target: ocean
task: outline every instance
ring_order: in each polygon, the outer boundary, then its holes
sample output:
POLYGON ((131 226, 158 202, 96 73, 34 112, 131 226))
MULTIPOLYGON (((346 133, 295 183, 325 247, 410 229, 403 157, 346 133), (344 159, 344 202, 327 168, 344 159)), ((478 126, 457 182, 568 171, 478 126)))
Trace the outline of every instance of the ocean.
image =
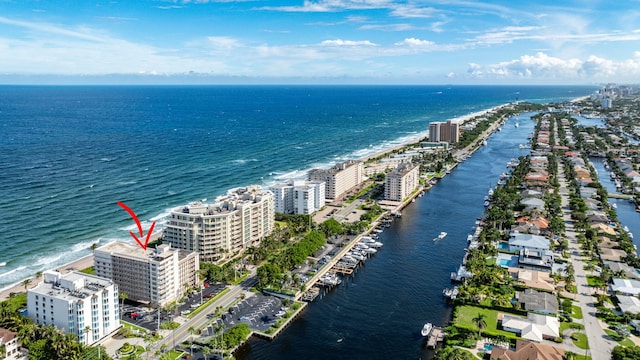
POLYGON ((569 100, 595 92, 594 86, 107 86, 0 86, 0 219, 0 289, 16 283, 40 271, 56 267, 89 254, 91 243, 101 245, 117 239, 133 242, 128 232, 137 228, 128 214, 116 202, 123 201, 139 216, 145 229, 156 220, 159 228, 171 208, 196 200, 212 201, 230 188, 252 184, 266 185, 292 178, 303 178, 309 169, 330 166, 336 162, 365 156, 424 136, 430 122, 452 119, 518 100, 541 103, 569 100))

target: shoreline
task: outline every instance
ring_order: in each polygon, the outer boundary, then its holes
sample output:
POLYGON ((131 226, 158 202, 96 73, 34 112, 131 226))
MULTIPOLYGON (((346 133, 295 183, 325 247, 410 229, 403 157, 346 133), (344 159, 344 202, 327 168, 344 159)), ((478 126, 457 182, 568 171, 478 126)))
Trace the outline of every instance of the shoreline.
MULTIPOLYGON (((72 271, 81 270, 93 266, 93 254, 89 254, 77 259, 52 268, 43 270, 43 271, 52 270, 57 270, 64 274, 72 271)), ((362 156, 358 160, 365 162, 377 157, 383 157, 391 153, 396 150, 409 146, 417 144, 426 137, 429 131, 425 131, 423 135, 417 136, 403 143, 381 150, 369 155, 362 156)), ((25 292, 24 288, 23 281, 29 279, 31 282, 28 287, 33 289, 38 283, 34 283, 35 275, 29 275, 21 280, 0 289, 0 301, 6 300, 11 293, 25 292)), ((456 122, 461 124, 472 119, 498 110, 507 106, 512 105, 512 103, 505 103, 500 105, 494 106, 489 108, 464 115, 444 120, 449 121, 456 122)), ((588 98, 588 96, 583 96, 569 101, 578 101, 581 99, 588 98)), ((489 133, 496 130, 490 126, 489 133)), ((474 149, 469 152, 476 151, 474 149)))

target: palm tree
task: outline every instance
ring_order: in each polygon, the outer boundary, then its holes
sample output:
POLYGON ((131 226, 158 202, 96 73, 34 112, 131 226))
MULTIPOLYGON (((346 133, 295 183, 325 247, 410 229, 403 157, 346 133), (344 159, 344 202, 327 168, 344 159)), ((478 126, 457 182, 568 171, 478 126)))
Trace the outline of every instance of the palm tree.
POLYGON ((192 357, 193 355, 193 335, 197 334, 198 332, 199 331, 192 326, 188 328, 188 332, 190 333, 190 351, 192 357))
POLYGON ((89 338, 88 334, 91 330, 91 327, 87 325, 88 326, 85 326, 83 330, 85 334, 85 342, 88 346, 89 342, 89 338))
POLYGON ((93 254, 94 252, 95 254, 95 251, 97 247, 97 242, 96 244, 95 242, 91 244, 90 248, 93 254))
POLYGON ((478 312, 477 316, 472 319, 472 322, 477 326, 479 330, 478 332, 478 336, 481 336, 481 332, 487 327, 487 324, 485 319, 487 315, 478 312))
POLYGON ((36 271, 35 277, 38 282, 39 280, 42 276, 43 272, 42 271, 38 271, 37 273, 36 271))
POLYGON ((22 283, 25 289, 26 292, 27 288, 31 282, 31 279, 24 279, 22 283))
POLYGON ((206 346, 202 348, 202 352, 205 358, 205 360, 208 360, 208 354, 209 356, 212 352, 212 350, 207 346, 206 346))
POLYGON ((127 294, 123 292, 119 292, 118 296, 121 301, 120 313, 122 314, 123 312, 124 301, 128 298, 127 294))

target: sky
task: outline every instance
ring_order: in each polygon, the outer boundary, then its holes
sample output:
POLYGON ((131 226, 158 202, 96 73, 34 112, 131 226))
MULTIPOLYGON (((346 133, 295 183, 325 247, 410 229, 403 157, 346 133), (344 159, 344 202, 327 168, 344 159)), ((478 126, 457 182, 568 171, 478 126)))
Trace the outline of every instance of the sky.
POLYGON ((529 1, 417 0, 397 1, 375 0, 300 0, 264 1, 238 0, 138 0, 116 1, 92 0, 0 0, 0 83, 364 83, 387 84, 561 84, 640 83, 640 0, 545 0, 529 1))

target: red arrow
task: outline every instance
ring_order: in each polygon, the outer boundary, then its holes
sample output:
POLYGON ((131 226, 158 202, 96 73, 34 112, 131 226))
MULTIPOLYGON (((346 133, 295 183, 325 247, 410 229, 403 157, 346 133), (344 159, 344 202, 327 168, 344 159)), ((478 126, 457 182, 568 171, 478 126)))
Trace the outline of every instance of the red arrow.
POLYGON ((151 235, 155 226, 156 222, 153 222, 147 233, 146 238, 144 234, 141 224, 136 214, 127 206, 118 200, 117 204, 130 214, 129 215, 133 218, 134 222, 135 221, 139 231, 140 239, 132 232, 130 234, 135 240, 143 250, 146 250, 151 235), (141 238, 145 238, 145 241, 143 245, 141 238))

